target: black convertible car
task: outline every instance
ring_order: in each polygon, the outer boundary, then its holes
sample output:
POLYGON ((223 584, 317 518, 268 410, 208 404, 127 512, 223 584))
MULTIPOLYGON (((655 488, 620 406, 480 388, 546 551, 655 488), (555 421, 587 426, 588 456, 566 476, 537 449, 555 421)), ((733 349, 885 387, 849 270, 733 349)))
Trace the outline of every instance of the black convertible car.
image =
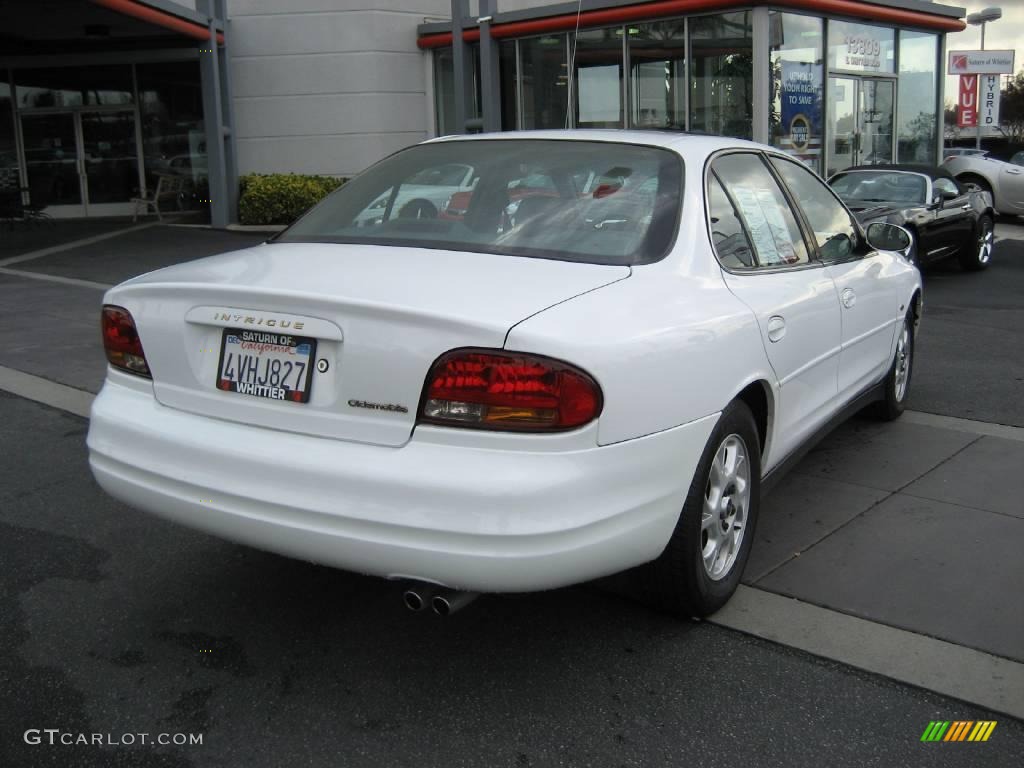
POLYGON ((986 268, 991 260, 994 238, 994 212, 990 194, 973 185, 960 183, 947 171, 939 167, 918 165, 872 165, 850 167, 830 177, 828 182, 863 225, 879 221, 900 225, 909 231, 913 242, 905 255, 920 267, 956 255, 964 269, 979 270, 986 268))

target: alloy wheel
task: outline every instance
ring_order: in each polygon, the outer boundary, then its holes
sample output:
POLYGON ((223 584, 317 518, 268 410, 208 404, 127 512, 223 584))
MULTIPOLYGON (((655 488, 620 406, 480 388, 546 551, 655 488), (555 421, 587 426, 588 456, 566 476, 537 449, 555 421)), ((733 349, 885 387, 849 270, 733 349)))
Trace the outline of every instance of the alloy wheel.
POLYGON ((910 326, 908 320, 904 319, 897 343, 895 366, 894 392, 896 401, 901 403, 905 396, 909 380, 911 345, 910 326))
POLYGON ((979 224, 978 249, 977 257, 979 264, 986 264, 990 261, 994 243, 994 233, 992 223, 987 218, 983 218, 979 224))
POLYGON ((715 582, 728 576, 735 563, 743 541, 748 517, 751 484, 750 469, 746 444, 740 436, 734 433, 725 437, 719 446, 711 463, 702 513, 701 530, 701 555, 706 574, 715 582))

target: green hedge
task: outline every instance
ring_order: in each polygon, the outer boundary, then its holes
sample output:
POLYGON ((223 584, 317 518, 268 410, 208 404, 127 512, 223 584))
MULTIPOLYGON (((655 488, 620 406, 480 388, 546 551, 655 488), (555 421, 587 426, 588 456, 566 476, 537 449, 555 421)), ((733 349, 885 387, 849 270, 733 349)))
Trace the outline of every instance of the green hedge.
POLYGON ((293 174, 251 174, 240 177, 239 217, 242 224, 251 225, 289 224, 312 206, 343 184, 345 180, 333 177, 293 174))

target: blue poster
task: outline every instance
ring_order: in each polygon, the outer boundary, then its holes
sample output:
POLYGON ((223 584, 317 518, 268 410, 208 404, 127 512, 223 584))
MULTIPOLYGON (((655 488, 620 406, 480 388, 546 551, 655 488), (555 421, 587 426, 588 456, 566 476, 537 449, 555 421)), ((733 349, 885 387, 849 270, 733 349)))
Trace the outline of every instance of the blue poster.
POLYGON ((821 130, 822 82, 820 65, 816 64, 781 61, 781 134, 789 138, 793 148, 797 153, 807 152, 814 145, 820 148, 821 130))

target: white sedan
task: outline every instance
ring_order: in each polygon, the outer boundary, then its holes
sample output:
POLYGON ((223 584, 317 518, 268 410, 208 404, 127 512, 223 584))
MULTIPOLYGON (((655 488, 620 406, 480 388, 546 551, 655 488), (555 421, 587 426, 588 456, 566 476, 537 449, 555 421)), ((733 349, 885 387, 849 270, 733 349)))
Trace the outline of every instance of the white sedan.
POLYGON ((476 592, 534 592, 634 569, 643 600, 690 616, 719 609, 735 590, 750 552, 762 490, 840 419, 869 403, 890 420, 904 409, 922 303, 920 275, 897 251, 908 244, 905 230, 875 223, 865 233, 827 185, 803 165, 769 147, 731 139, 645 132, 551 131, 441 139, 403 150, 354 179, 269 243, 144 274, 108 291, 102 316, 109 375, 93 406, 88 442, 92 472, 106 492, 140 509, 246 545, 412 584, 406 602, 417 609, 434 593, 434 610, 445 613, 476 592), (474 167, 478 179, 460 218, 386 216, 372 226, 359 226, 359 214, 386 192, 398 200, 406 183, 456 162, 474 167), (519 203, 513 221, 509 216, 510 191, 519 203))

